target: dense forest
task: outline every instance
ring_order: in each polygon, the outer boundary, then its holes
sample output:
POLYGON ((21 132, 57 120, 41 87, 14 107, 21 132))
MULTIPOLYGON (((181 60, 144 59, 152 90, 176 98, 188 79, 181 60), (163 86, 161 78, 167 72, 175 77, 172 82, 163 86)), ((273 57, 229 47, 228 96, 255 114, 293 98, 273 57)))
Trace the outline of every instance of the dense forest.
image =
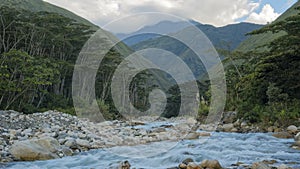
POLYGON ((283 20, 270 24, 258 30, 249 33, 249 35, 257 35, 266 33, 273 34, 280 33, 283 35, 258 48, 263 48, 266 50, 255 50, 245 53, 238 52, 228 53, 227 58, 223 61, 226 66, 226 75, 228 91, 226 110, 237 110, 239 117, 254 123, 258 122, 267 125, 278 125, 285 126, 292 123, 299 122, 300 112, 300 46, 300 20, 299 7, 297 8, 298 14, 288 17, 283 20))
POLYGON ((71 83, 73 68, 77 56, 80 51, 82 46, 93 32, 90 27, 55 13, 41 12, 32 12, 24 10, 19 10, 12 8, 1 6, 0 24, 1 40, 0 53, 1 51, 0 60, 0 89, 1 93, 0 104, 1 109, 12 109, 27 112, 33 112, 45 109, 60 109, 69 112, 73 111, 68 109, 72 107, 71 92, 71 83))
MULTIPOLYGON (((30 113, 54 109, 75 115, 72 98, 72 78, 74 66, 78 55, 85 43, 95 31, 95 27, 64 16, 57 13, 38 11, 31 11, 2 6, 0 10, 0 109, 6 110, 10 109, 30 113)), ((254 49, 246 53, 223 49, 218 52, 225 57, 223 61, 226 70, 227 88, 227 94, 226 111, 238 111, 238 117, 253 123, 261 123, 267 125, 287 125, 296 121, 300 118, 300 33, 300 16, 298 8, 298 14, 287 17, 248 34, 249 36, 267 33, 271 35, 280 33, 282 35, 259 47, 265 50, 258 50, 254 49)), ((110 84, 114 71, 125 56, 129 55, 133 51, 120 42, 119 46, 127 51, 126 55, 116 48, 110 50, 101 64, 96 79, 96 94, 101 111, 107 119, 120 118, 111 98, 110 84)), ((140 73, 131 84, 131 100, 134 106, 141 110, 146 110, 150 107, 147 98, 151 90, 161 86, 154 81, 155 77, 162 75, 162 78, 169 76, 161 72, 152 71, 140 73)), ((171 82, 165 90, 168 94, 168 104, 163 116, 170 117, 177 115, 180 103, 180 93, 178 85, 171 87, 175 82, 171 82)), ((204 75, 199 78, 198 85, 200 92, 200 100, 199 117, 205 117, 209 110, 210 97, 209 82, 204 75)))
MULTIPOLYGON (((95 27, 89 25, 66 17, 58 13, 44 12, 33 12, 26 10, 2 6, 0 9, 0 37, 1 41, 0 52, 0 109, 6 110, 11 109, 27 113, 31 113, 49 110, 57 110, 71 114, 75 114, 72 96, 72 77, 76 60, 83 46, 95 31, 95 27)), ((95 82, 97 103, 106 119, 122 118, 121 117, 114 105, 112 100, 110 86, 114 71, 124 58, 133 52, 121 42, 120 42, 106 54, 98 70, 95 82)), ((145 110, 149 108, 147 97, 152 89, 161 85, 159 80, 153 80, 153 76, 160 76, 165 77, 162 72, 152 70, 139 73, 130 84, 130 98, 134 106, 141 110, 145 110)))

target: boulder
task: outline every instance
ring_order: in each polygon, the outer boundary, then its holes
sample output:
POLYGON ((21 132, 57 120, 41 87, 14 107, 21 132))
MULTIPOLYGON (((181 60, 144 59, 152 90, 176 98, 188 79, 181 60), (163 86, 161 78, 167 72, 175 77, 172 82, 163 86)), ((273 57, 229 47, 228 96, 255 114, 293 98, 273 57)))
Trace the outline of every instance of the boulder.
POLYGON ((131 166, 129 162, 127 161, 123 161, 125 162, 121 162, 118 168, 119 169, 130 169, 131 166))
POLYGON ((73 151, 69 148, 66 147, 62 148, 61 152, 66 156, 72 156, 73 155, 73 151))
POLYGON ((18 141, 14 143, 11 147, 10 152, 14 158, 15 157, 18 160, 26 161, 43 160, 47 160, 52 159, 59 158, 55 153, 59 150, 59 145, 58 141, 53 138, 49 137, 46 138, 36 139, 35 139, 23 141, 18 141))
POLYGON ((182 163, 181 164, 180 163, 178 167, 180 168, 178 169, 186 169, 187 168, 187 164, 182 163))
POLYGON ((294 136, 295 143, 293 143, 292 148, 299 150, 300 150, 300 132, 297 134, 296 134, 295 138, 294 136))
POLYGON ((240 126, 240 127, 244 128, 248 126, 248 123, 244 121, 243 121, 240 126))
POLYGON ((224 112, 222 120, 224 123, 233 123, 235 118, 236 118, 237 112, 224 112))
POLYGON ((275 134, 271 135, 277 138, 286 139, 293 138, 293 135, 287 132, 276 132, 278 133, 273 133, 275 134))
POLYGON ((180 163, 178 167, 180 168, 178 169, 187 169, 188 164, 194 162, 193 159, 189 158, 188 158, 184 160, 183 160, 181 164, 180 163))
POLYGON ((42 147, 47 150, 48 150, 53 153, 56 153, 60 147, 60 146, 59 142, 55 139, 51 137, 46 137, 42 138, 34 140, 34 142, 42 147))
POLYGON ((194 162, 194 160, 190 158, 188 158, 184 160, 183 159, 182 163, 187 165, 188 164, 192 162, 194 162))
POLYGON ((199 133, 195 132, 191 132, 187 134, 184 138, 190 140, 194 139, 198 139, 199 137, 199 133))
POLYGON ((255 162, 257 163, 253 163, 251 168, 254 169, 270 169, 272 168, 267 165, 267 164, 260 162, 255 162))
POLYGON ((205 132, 201 132, 197 134, 199 134, 199 136, 203 137, 207 137, 211 136, 211 133, 205 132))
POLYGON ((287 132, 291 134, 296 134, 298 130, 298 128, 294 125, 290 125, 289 127, 288 125, 287 132))
POLYGON ((274 131, 276 127, 272 126, 271 126, 267 128, 267 132, 274 132, 274 131))
POLYGON ((89 142, 89 141, 81 139, 76 139, 76 144, 81 147, 88 148, 92 147, 91 146, 89 142))
POLYGON ((231 128, 231 132, 238 132, 238 129, 237 128, 233 128, 232 130, 231 128))
POLYGON ((70 148, 76 148, 76 146, 75 139, 71 138, 69 138, 65 141, 64 145, 70 148))
POLYGON ((221 165, 220 164, 217 160, 203 160, 200 165, 200 167, 204 168, 215 169, 222 169, 221 165))
POLYGON ((222 127, 223 131, 228 132, 229 132, 234 128, 234 124, 230 123, 228 124, 224 124, 222 127))
POLYGON ((187 166, 187 168, 185 169, 201 169, 201 167, 195 163, 194 162, 190 162, 187 166))
POLYGON ((157 128, 156 128, 151 131, 155 133, 166 132, 166 129, 161 127, 157 128))
POLYGON ((293 168, 286 166, 288 165, 282 164, 276 168, 279 169, 291 169, 293 168))
POLYGON ((294 139, 296 142, 300 142, 300 132, 297 134, 296 135, 294 138, 294 139))

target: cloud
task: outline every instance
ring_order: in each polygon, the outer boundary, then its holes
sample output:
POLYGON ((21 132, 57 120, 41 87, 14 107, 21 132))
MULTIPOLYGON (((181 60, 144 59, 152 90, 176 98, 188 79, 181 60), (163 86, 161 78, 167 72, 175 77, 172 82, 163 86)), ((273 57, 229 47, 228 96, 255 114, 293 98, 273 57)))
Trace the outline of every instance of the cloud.
MULTIPOLYGON (((246 17, 259 7, 259 2, 254 2, 251 0, 201 0, 203 1, 195 0, 90 0, 86 1, 78 0, 44 0, 46 1, 67 9, 101 26, 113 20, 126 16, 142 12, 160 12, 167 13, 181 17, 192 19, 202 23, 215 25, 216 26, 221 26, 234 23, 241 18, 246 17)), ((136 19, 136 22, 144 22, 146 20, 136 19)), ((149 22, 158 22, 150 19, 145 19, 149 22)), ((140 25, 139 23, 129 23, 134 24, 140 25)), ((130 31, 123 28, 121 28, 125 31, 130 31)), ((150 24, 154 23, 147 23, 150 24)))
POLYGON ((260 24, 266 24, 266 23, 274 21, 274 20, 280 16, 280 14, 275 12, 274 8, 269 4, 266 4, 262 9, 260 13, 256 13, 254 12, 249 15, 249 17, 245 20, 248 22, 260 24))

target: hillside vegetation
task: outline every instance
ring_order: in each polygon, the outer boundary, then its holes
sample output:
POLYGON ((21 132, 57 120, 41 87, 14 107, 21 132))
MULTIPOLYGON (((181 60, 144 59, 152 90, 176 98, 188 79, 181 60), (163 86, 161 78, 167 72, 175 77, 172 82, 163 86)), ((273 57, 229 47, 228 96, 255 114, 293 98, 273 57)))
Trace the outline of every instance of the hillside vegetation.
POLYGON ((77 21, 83 24, 91 27, 91 29, 96 30, 100 28, 87 20, 67 10, 54 5, 48 3, 43 1, 44 0, 0 0, 0 6, 6 6, 17 9, 21 9, 33 12, 39 12, 43 11, 60 14, 61 15, 66 17, 77 21))
MULTIPOLYGON (((284 32, 280 32, 273 34, 270 32, 264 32, 264 33, 253 35, 248 38, 248 39, 241 43, 239 47, 236 49, 237 51, 246 52, 258 50, 264 50, 267 48, 263 47, 263 46, 274 40, 279 37, 284 35, 284 32)), ((297 14, 298 12, 295 8, 300 5, 300 1, 298 1, 290 8, 280 16, 272 23, 270 23, 270 25, 275 24, 278 22, 282 21, 291 16, 293 16, 297 14)))
MULTIPOLYGON (((15 5, 7 6, 0 5, 0 39, 1 43, 0 48, 0 109, 5 110, 10 109, 30 113, 52 109, 63 111, 71 114, 75 114, 72 97, 72 83, 73 69, 78 56, 83 46, 95 31, 96 26, 90 23, 77 16, 72 19, 63 15, 75 15, 65 10, 40 1, 29 1, 25 3, 17 1, 5 1, 5 3, 17 4, 15 9, 15 5), (47 7, 47 10, 58 10, 57 13, 44 11, 36 12, 33 8, 39 8, 39 4, 43 6, 40 10, 47 7), (31 3, 35 4, 29 10, 22 9, 29 7, 31 3)), ((96 89, 98 99, 104 114, 108 118, 116 118, 117 113, 111 104, 110 93, 110 89, 107 83, 111 80, 113 71, 121 61, 122 57, 132 52, 125 44, 119 43, 107 53, 102 65, 100 65, 96 82, 98 85, 96 89)), ((107 34, 109 39, 116 38, 108 32, 102 31, 103 33, 107 34)))
POLYGON ((255 122, 261 123, 267 125, 276 125, 283 126, 294 123, 299 123, 300 111, 300 52, 300 12, 299 7, 294 7, 300 4, 298 2, 281 17, 275 22, 249 34, 257 36, 255 37, 270 35, 274 40, 269 41, 262 47, 269 50, 261 50, 256 48, 252 48, 251 52, 244 53, 238 52, 229 53, 224 61, 226 68, 226 73, 228 92, 226 110, 234 110, 238 111, 239 117, 254 123, 255 122), (282 36, 277 36, 279 32, 282 36), (295 15, 286 17, 291 14, 295 15))

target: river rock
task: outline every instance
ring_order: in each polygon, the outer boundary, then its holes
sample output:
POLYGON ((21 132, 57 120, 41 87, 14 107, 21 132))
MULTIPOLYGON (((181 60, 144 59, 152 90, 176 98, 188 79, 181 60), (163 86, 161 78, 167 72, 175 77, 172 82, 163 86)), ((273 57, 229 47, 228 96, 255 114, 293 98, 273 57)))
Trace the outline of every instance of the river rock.
POLYGON ((293 135, 287 132, 277 132, 279 133, 275 133, 271 136, 273 136, 277 138, 286 139, 293 138, 293 135))
POLYGON ((300 132, 297 134, 296 134, 295 138, 294 136, 295 143, 293 143, 292 148, 299 150, 300 150, 300 132))
POLYGON ((89 141, 81 139, 76 139, 76 144, 81 147, 88 148, 90 148, 91 145, 90 145, 89 141))
POLYGON ((189 140, 198 139, 199 137, 199 133, 195 132, 191 132, 187 134, 184 138, 189 140))
POLYGON ((296 134, 298 130, 298 128, 294 125, 290 125, 289 127, 288 125, 287 132, 289 132, 291 134, 296 134))
POLYGON ((228 132, 229 132, 234 128, 234 124, 230 123, 228 124, 224 124, 222 127, 223 131, 228 132))
MULTIPOLYGON (((187 169, 188 164, 194 162, 193 159, 189 158, 188 158, 184 160, 183 160, 181 164, 180 163, 178 167, 181 169, 187 169)), ((190 165, 190 167, 191 167, 191 166, 190 165)))
POLYGON ((203 160, 200 165, 202 168, 217 169, 222 169, 221 165, 220 164, 217 160, 203 160))
POLYGON ((240 126, 240 127, 244 128, 248 126, 248 123, 244 121, 243 121, 240 126))
POLYGON ((194 162, 190 162, 187 166, 186 169, 201 169, 201 167, 195 163, 194 162))
POLYGON ((296 142, 300 142, 300 131, 299 133, 295 135, 294 139, 296 142))
POLYGON ((232 130, 231 128, 231 132, 238 132, 238 129, 237 128, 233 128, 232 130))
POLYGON ((236 118, 237 112, 225 112, 223 115, 222 121, 225 123, 233 123, 235 118, 236 118))
POLYGON ((131 166, 129 162, 127 161, 123 161, 125 162, 121 162, 118 168, 119 169, 130 169, 131 166))
POLYGON ((64 155, 65 156, 72 156, 73 155, 73 151, 69 148, 65 147, 63 147, 61 151, 64 155))
POLYGON ((182 163, 181 164, 180 163, 178 167, 180 168, 178 169, 186 169, 187 168, 187 164, 182 163))
POLYGON ((267 165, 267 164, 260 162, 255 162, 257 163, 253 163, 251 168, 254 169, 270 169, 272 168, 267 165))
POLYGON ((276 127, 275 126, 271 126, 267 128, 267 132, 274 132, 274 131, 276 127))
POLYGON ((211 133, 205 132, 199 132, 199 134, 198 132, 199 136, 203 137, 207 137, 211 136, 211 133))
POLYGON ((288 165, 282 164, 276 168, 279 169, 291 169, 293 168, 286 166, 288 165))
POLYGON ((166 132, 166 129, 161 127, 157 128, 156 128, 151 131, 155 133, 166 132))
POLYGON ((190 158, 188 158, 184 160, 183 159, 182 163, 187 165, 188 164, 192 162, 194 162, 194 160, 190 158))
POLYGON ((42 160, 46 160, 58 158, 58 156, 54 153, 57 152, 59 147, 59 143, 54 139, 49 137, 47 138, 35 139, 23 141, 18 141, 13 144, 10 150, 10 152, 16 159, 26 161, 42 160))
POLYGON ((76 147, 76 143, 75 140, 76 139, 70 138, 66 140, 64 144, 66 146, 71 148, 75 148, 76 147))

